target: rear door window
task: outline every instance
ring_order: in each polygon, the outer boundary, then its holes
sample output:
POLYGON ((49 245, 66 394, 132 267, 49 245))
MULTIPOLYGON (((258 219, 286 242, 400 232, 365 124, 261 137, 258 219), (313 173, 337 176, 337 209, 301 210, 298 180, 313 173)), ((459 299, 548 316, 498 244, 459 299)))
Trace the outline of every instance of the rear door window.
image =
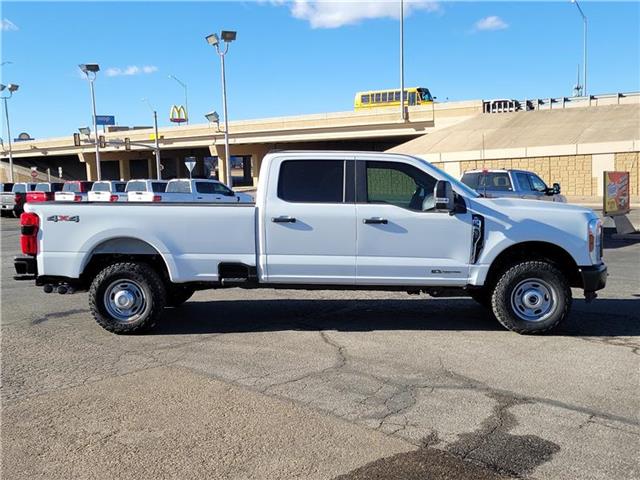
POLYGON ((131 181, 127 183, 125 190, 127 192, 143 192, 147 190, 146 186, 146 182, 142 181, 131 181))
POLYGON ((516 175, 517 181, 521 190, 526 191, 532 191, 534 190, 530 182, 529 176, 527 173, 521 172, 517 172, 516 175))
POLYGON ((98 182, 93 185, 92 190, 92 191, 97 192, 110 192, 110 185, 111 184, 107 183, 98 182))
POLYGON ((278 183, 278 198, 290 202, 315 203, 342 203, 344 199, 344 160, 287 160, 281 164, 278 183))
POLYGON ((219 194, 226 195, 233 194, 233 192, 221 183, 213 182, 196 182, 196 190, 198 193, 209 194, 219 194))

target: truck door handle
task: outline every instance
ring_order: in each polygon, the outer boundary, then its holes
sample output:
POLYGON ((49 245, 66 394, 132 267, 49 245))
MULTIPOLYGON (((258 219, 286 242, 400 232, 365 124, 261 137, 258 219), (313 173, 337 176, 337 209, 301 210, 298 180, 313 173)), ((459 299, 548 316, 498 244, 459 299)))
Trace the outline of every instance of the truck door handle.
POLYGON ((275 223, 293 223, 297 222, 295 217, 287 216, 281 216, 279 217, 274 217, 270 220, 275 223))
POLYGON ((388 220, 384 218, 378 217, 371 217, 373 218, 368 218, 363 220, 364 225, 365 224, 388 224, 388 220))

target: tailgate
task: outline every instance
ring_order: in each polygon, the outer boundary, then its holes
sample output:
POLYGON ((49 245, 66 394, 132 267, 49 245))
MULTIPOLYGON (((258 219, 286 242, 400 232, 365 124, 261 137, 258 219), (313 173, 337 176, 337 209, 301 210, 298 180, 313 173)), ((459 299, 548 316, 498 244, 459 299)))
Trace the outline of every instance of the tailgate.
POLYGON ((88 201, 93 202, 109 202, 111 197, 111 193, 109 192, 100 191, 94 192, 95 191, 91 191, 89 192, 88 193, 88 201))
POLYGON ((153 202, 154 192, 131 191, 127 193, 128 197, 128 201, 133 202, 153 202))
POLYGON ((11 192, 1 193, 1 205, 4 207, 13 207, 15 204, 15 194, 11 192))

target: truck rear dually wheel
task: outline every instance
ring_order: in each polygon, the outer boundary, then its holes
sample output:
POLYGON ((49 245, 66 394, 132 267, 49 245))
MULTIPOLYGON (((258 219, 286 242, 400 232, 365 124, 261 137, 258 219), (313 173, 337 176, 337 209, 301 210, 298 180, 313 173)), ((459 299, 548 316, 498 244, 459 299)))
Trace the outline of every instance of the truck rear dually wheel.
POLYGON ((552 329, 565 319, 568 315, 572 300, 570 285, 567 279, 557 267, 550 263, 543 261, 527 261, 511 266, 501 275, 493 291, 491 301, 493 313, 501 324, 510 330, 523 334, 541 333, 552 329))
POLYGON ((162 312, 165 305, 165 287, 158 273, 151 267, 143 263, 125 262, 110 265, 105 268, 96 276, 91 285, 89 293, 89 301, 91 313, 98 324, 108 331, 119 334, 136 333, 153 327, 162 312))

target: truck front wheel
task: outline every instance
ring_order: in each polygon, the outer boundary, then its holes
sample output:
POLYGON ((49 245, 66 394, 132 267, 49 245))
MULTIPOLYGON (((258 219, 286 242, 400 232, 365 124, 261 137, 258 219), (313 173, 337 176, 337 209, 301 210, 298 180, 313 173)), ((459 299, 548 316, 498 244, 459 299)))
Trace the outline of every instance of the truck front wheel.
POLYGON ((151 267, 143 263, 125 262, 110 265, 105 268, 96 276, 91 285, 89 293, 89 301, 91 313, 98 324, 108 331, 119 334, 136 333, 153 327, 161 314, 165 305, 165 287, 158 273, 151 267))
POLYGON ((568 315, 572 300, 570 285, 566 278, 559 269, 552 264, 544 261, 527 261, 512 266, 505 271, 499 279, 493 292, 491 300, 493 313, 501 324, 508 329, 523 334, 541 333, 552 329, 565 319, 568 315))

